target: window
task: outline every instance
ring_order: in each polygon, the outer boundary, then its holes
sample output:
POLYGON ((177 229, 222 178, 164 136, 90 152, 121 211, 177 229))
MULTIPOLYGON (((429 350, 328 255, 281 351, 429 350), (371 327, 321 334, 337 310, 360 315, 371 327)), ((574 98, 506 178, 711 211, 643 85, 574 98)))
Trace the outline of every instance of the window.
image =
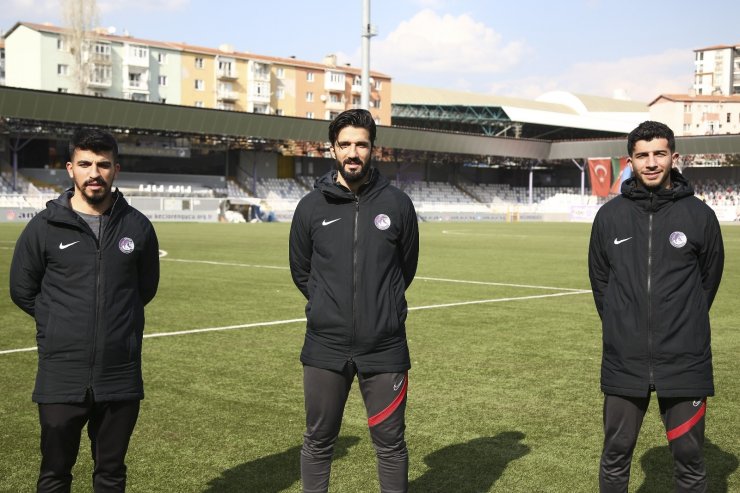
POLYGON ((276 77, 280 79, 284 78, 284 68, 282 67, 278 67, 276 70, 276 77))
POLYGON ((109 62, 111 57, 111 48, 110 44, 102 43, 95 43, 93 47, 94 58, 98 60, 104 60, 109 62))
POLYGON ((128 76, 129 82, 129 86, 132 87, 141 87, 142 85, 142 81, 141 74, 139 73, 129 73, 128 76))
POLYGON ((196 90, 202 91, 205 89, 204 82, 203 80, 197 79, 194 82, 194 86, 196 90))
POLYGON ((94 65, 91 73, 90 74, 90 82, 98 84, 110 84, 112 81, 112 67, 103 65, 94 65))
POLYGON ((370 103, 370 107, 378 109, 381 107, 381 103, 380 99, 376 99, 378 100, 371 100, 370 103))
POLYGON ((276 95, 277 99, 281 100, 284 99, 284 88, 280 87, 278 87, 276 91, 276 95))
POLYGON ((353 86, 361 86, 362 82, 362 80, 361 76, 355 76, 353 82, 353 86))
POLYGON ((309 82, 313 82, 314 80, 314 73, 312 72, 307 72, 307 81, 309 82))
POLYGON ((333 103, 341 103, 342 101, 341 95, 336 93, 330 93, 330 102, 333 103))
POLYGON ((167 76, 165 75, 160 75, 158 78, 159 87, 160 86, 167 86, 167 76))
POLYGON ((57 69, 57 74, 61 76, 65 76, 69 75, 69 66, 65 64, 58 64, 57 69))
POLYGON ((195 67, 200 69, 204 68, 204 59, 201 57, 196 57, 194 61, 195 67))
POLYGON ((314 113, 312 112, 307 112, 306 114, 306 118, 310 119, 314 119, 314 113))
POLYGON ((276 109, 276 115, 279 116, 284 116, 284 110, 282 109, 276 109))
POLYGON ((344 74, 339 73, 335 72, 330 72, 329 74, 330 82, 333 83, 340 83, 344 82, 344 74))
POLYGON ((354 95, 353 97, 352 95, 352 105, 355 107, 359 107, 361 103, 361 99, 360 96, 358 96, 354 95))
POLYGON ((66 43, 64 39, 60 37, 61 38, 57 38, 57 49, 60 51, 66 51, 66 43))
POLYGON ((101 92, 96 91, 92 94, 96 97, 103 97, 103 93, 101 92))
POLYGON ((165 53, 161 53, 161 52, 157 54, 157 57, 158 63, 163 65, 167 63, 167 54, 165 53))
POLYGON ((162 104, 166 104, 166 100, 167 102, 166 98, 160 98, 160 103, 162 104))
POLYGON ((310 91, 306 93, 306 101, 309 102, 313 102, 314 100, 313 96, 313 92, 310 92, 310 91))
POLYGON ((58 88, 57 91, 59 93, 68 93, 68 89, 66 88, 58 88))
POLYGON ((203 101, 195 101, 194 104, 195 107, 199 108, 203 108, 204 106, 204 105, 203 101))
POLYGON ((376 80, 374 85, 376 90, 380 91, 381 89, 382 91, 382 81, 378 80, 376 80))
POLYGON ((726 116, 726 122, 729 123, 731 122, 731 113, 727 113, 726 116))
POLYGON ((130 45, 130 50, 129 52, 132 57, 137 58, 141 58, 145 59, 148 58, 148 49, 146 46, 134 45, 130 45))

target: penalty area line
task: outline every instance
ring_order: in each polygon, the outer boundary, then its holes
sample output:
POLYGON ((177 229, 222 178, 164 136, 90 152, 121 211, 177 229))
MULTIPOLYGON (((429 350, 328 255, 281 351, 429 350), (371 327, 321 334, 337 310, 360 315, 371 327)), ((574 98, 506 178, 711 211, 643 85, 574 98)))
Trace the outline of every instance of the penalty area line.
MULTIPOLYGON (((250 328, 292 324, 306 322, 306 318, 296 318, 283 320, 224 326, 166 332, 143 334, 145 339, 152 338, 184 335, 250 328)), ((580 294, 590 294, 591 291, 584 290, 575 292, 556 293, 518 297, 501 298, 448 303, 414 307, 410 307, 409 311, 456 307, 477 304, 483 304, 501 302, 539 299, 580 294)), ((0 355, 36 351, 37 347, 24 348, 7 350, 0 350, 0 355)))

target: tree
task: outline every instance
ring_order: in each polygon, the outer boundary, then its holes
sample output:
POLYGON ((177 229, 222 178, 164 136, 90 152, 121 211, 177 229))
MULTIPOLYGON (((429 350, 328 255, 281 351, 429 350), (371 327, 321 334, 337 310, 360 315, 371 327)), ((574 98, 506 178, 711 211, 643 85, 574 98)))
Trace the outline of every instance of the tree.
POLYGON ((95 38, 94 30, 98 23, 98 9, 96 0, 61 0, 63 17, 67 31, 64 36, 71 55, 74 59, 71 73, 72 81, 72 93, 84 94, 88 92, 87 87, 93 68, 93 64, 90 58, 90 48, 95 38))

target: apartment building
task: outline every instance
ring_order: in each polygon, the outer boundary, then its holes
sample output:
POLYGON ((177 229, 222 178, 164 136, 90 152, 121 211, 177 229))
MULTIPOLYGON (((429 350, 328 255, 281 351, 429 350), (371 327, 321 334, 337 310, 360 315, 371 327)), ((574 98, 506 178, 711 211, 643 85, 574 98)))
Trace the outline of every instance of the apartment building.
POLYGON ((730 96, 714 95, 680 95, 663 94, 649 104, 651 119, 663 122, 671 128, 677 136, 688 136, 726 134, 740 134, 740 94, 730 96))
MULTIPOLYGON (((228 44, 213 48, 141 39, 108 31, 91 32, 84 44, 84 68, 78 68, 71 51, 68 33, 64 28, 45 24, 18 23, 6 34, 7 70, 7 85, 41 90, 63 92, 79 92, 90 95, 226 110, 321 119, 331 119, 343 110, 360 107, 361 69, 345 65, 337 65, 336 56, 330 55, 319 63, 240 52, 228 44)), ((372 71, 371 76, 370 110, 378 124, 391 125, 391 77, 372 71)))
POLYGON ((721 95, 728 96, 740 93, 740 45, 720 45, 695 50, 695 72, 693 88, 696 95, 721 95))

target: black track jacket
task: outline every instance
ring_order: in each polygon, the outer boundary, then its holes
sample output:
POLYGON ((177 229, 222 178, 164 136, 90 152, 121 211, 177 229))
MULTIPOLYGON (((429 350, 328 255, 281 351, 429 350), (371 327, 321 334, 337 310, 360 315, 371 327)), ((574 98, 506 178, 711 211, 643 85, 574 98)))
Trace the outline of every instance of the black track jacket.
POLYGON ((89 388, 97 401, 139 400, 144 397, 141 367, 141 346, 144 327, 144 307, 156 294, 159 278, 158 239, 149 220, 127 203, 120 192, 115 192, 109 220, 98 241, 88 225, 70 206, 71 188, 57 199, 47 203, 47 207, 30 221, 17 241, 10 270, 10 291, 13 301, 36 320, 39 360, 33 400, 39 403, 70 403, 83 402, 89 388))
POLYGON ((626 181, 621 188, 622 194, 603 205, 597 214, 592 228, 589 252, 589 274, 595 302, 603 326, 603 350, 601 376, 601 388, 604 393, 627 396, 646 396, 653 386, 660 397, 702 397, 714 394, 710 340, 709 311, 718 289, 723 269, 724 253, 720 227, 714 211, 693 195, 693 189, 678 171, 671 170, 672 188, 652 192, 639 185, 635 178, 626 181))
POLYGON ((390 184, 374 167, 369 180, 356 195, 336 182, 337 170, 328 173, 316 181, 315 188, 299 202, 293 218, 290 235, 290 269, 295 284, 308 300, 305 308, 307 327, 301 360, 306 365, 340 371, 350 359, 361 372, 395 372, 410 369, 410 362, 405 330, 407 311, 405 292, 413 280, 417 266, 419 245, 417 217, 411 199, 404 193, 390 184))

